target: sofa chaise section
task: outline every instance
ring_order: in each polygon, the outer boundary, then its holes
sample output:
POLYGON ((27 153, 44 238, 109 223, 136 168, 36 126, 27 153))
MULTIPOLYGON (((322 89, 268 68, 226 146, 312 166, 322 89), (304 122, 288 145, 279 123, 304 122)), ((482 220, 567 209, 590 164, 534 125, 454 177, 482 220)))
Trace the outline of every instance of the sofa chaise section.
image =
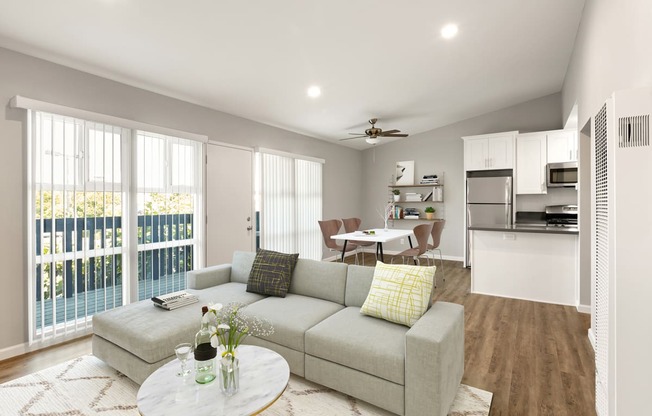
MULTIPOLYGON (((246 285, 241 283, 228 282, 201 290, 189 289, 187 291, 198 296, 200 302, 171 311, 156 308, 149 299, 97 314, 93 318, 93 335, 92 344, 93 354, 140 385, 155 370, 174 358, 174 347, 180 343, 192 341, 198 329, 201 316, 201 305, 217 302, 226 303, 233 301, 249 304, 264 298, 263 296, 245 291, 246 285)), ((214 271, 203 272, 205 276, 214 276, 214 271)))

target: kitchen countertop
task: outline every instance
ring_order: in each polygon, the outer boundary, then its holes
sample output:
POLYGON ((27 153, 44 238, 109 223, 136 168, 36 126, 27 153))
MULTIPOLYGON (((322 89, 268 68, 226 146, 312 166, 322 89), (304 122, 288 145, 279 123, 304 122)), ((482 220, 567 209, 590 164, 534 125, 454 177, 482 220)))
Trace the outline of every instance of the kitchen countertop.
POLYGON ((526 225, 515 224, 515 225, 481 225, 477 225, 468 227, 469 230, 486 231, 509 232, 541 233, 546 234, 565 234, 576 235, 580 233, 577 227, 568 227, 548 226, 526 225))

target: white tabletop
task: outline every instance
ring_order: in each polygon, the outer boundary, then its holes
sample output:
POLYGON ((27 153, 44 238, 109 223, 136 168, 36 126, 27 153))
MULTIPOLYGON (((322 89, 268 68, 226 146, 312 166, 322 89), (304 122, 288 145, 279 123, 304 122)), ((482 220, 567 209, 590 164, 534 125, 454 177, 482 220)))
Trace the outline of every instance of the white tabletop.
POLYGON ((176 375, 180 368, 180 363, 176 358, 158 369, 147 378, 140 388, 137 395, 137 407, 143 416, 214 415, 226 415, 231 416, 256 414, 271 405, 284 392, 289 380, 289 365, 278 353, 261 347, 242 345, 236 350, 240 365, 239 374, 239 391, 229 398, 221 392, 218 379, 206 385, 195 383, 194 376, 194 360, 188 359, 187 366, 193 370, 187 377, 180 377, 176 375))
MULTIPOLYGON (((413 230, 409 229, 390 229, 386 230, 382 229, 373 229, 374 234, 366 234, 361 231, 356 231, 351 233, 339 234, 331 236, 332 239, 339 240, 350 240, 370 242, 383 243, 412 235, 413 230)), ((373 230, 364 230, 368 232, 373 230)))

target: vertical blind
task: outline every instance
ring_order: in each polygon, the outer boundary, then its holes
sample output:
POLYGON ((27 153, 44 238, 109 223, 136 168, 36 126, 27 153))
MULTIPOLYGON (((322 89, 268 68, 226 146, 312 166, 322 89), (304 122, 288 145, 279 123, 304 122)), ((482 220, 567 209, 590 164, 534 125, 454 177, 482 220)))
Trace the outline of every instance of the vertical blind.
POLYGON ((299 253, 302 258, 321 260, 321 237, 318 221, 322 216, 322 163, 290 156, 261 152, 259 173, 261 204, 261 248, 288 253, 299 253))
POLYGON ((122 305, 131 300, 141 299, 186 288, 186 272, 198 266, 199 241, 202 213, 202 144, 196 141, 135 130, 37 111, 28 111, 28 118, 28 238, 30 249, 28 274, 29 342, 43 341, 78 332, 85 332, 90 328, 93 314, 122 305))
POLYGON ((126 189, 121 177, 122 147, 129 131, 118 127, 39 112, 30 112, 30 147, 29 199, 31 208, 29 221, 31 250, 30 263, 30 340, 51 338, 85 329, 90 326, 92 314, 122 305, 123 261, 122 216, 125 209, 123 195, 126 189))
POLYGON ((200 216, 195 214, 200 206, 201 182, 201 143, 174 137, 138 131, 136 155, 137 165, 138 258, 138 299, 140 300, 186 288, 186 272, 193 269, 194 255, 199 251, 194 247, 198 242, 196 230, 200 216))

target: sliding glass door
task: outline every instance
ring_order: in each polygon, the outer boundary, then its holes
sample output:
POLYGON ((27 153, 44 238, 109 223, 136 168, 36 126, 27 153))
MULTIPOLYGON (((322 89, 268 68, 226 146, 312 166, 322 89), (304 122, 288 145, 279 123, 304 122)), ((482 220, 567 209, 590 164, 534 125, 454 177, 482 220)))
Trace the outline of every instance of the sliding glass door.
POLYGON ((29 111, 28 176, 28 213, 30 342, 42 341, 89 329, 93 314, 122 305, 127 302, 185 288, 187 271, 197 266, 194 255, 199 235, 202 180, 201 167, 202 143, 36 111, 29 111))

